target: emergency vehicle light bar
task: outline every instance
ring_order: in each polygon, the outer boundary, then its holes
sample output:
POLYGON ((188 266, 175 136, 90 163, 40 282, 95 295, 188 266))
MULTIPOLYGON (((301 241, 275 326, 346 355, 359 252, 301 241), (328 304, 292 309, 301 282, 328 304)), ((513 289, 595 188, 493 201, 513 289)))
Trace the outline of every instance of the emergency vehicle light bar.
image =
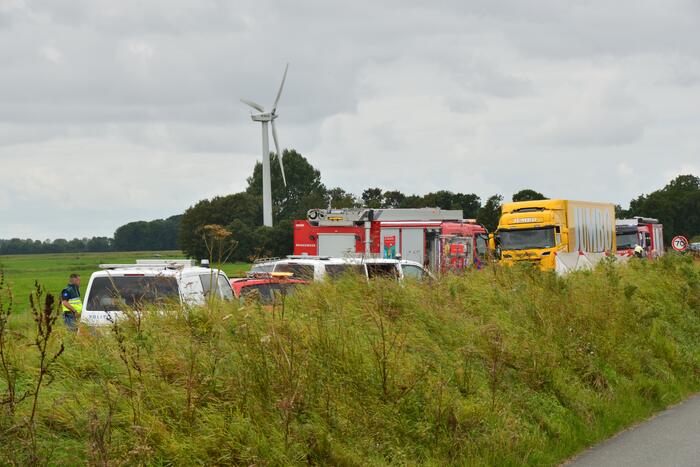
POLYGON ((114 263, 99 264, 99 269, 181 269, 185 267, 190 267, 194 266, 193 260, 136 260, 138 261, 135 263, 124 264, 114 263))
POLYGON ((439 208, 390 208, 380 209, 358 208, 352 208, 350 209, 312 209, 307 212, 307 220, 313 225, 329 225, 350 226, 360 222, 383 221, 455 221, 459 222, 463 220, 463 214, 461 210, 443 210, 439 208))

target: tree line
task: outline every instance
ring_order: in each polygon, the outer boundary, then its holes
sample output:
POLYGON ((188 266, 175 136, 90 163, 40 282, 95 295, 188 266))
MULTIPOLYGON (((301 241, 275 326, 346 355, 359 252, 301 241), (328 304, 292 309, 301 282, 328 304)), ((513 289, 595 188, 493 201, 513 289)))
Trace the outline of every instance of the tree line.
MULTIPOLYGON (((475 219, 491 232, 497 227, 504 196, 496 193, 483 201, 477 194, 441 190, 421 195, 404 193, 400 191, 371 187, 356 195, 340 187, 328 188, 323 184, 320 171, 312 166, 307 159, 295 150, 284 150, 282 157, 287 171, 287 187, 284 186, 276 155, 272 153, 271 168, 274 227, 262 227, 262 166, 259 161, 247 181, 247 188, 241 192, 199 201, 180 215, 158 220, 132 222, 119 227, 112 238, 100 237, 85 239, 42 241, 23 239, 0 240, 0 254, 52 253, 94 251, 139 251, 180 249, 188 256, 199 259, 210 255, 205 239, 205 225, 220 225, 232 233, 227 239, 232 253, 228 260, 246 262, 256 258, 290 254, 293 249, 293 220, 306 218, 308 209, 331 206, 337 208, 365 207, 376 208, 405 208, 438 207, 442 209, 461 210, 464 218, 475 219)), ((639 216, 658 218, 664 225, 665 240, 668 244, 674 235, 682 234, 692 238, 700 234, 700 178, 693 175, 680 175, 660 190, 639 196, 631 201, 628 209, 617 206, 617 218, 639 216)), ((532 189, 522 189, 510 197, 514 201, 547 199, 546 195, 532 189)))
MULTIPOLYGON (((190 257, 205 258, 208 254, 202 229, 204 225, 215 224, 223 226, 231 232, 229 241, 236 245, 230 260, 244 261, 267 256, 284 256, 293 250, 293 220, 305 218, 308 209, 330 206, 337 208, 368 207, 373 208, 406 208, 437 207, 444 209, 461 210, 464 218, 475 219, 490 231, 496 230, 504 197, 500 194, 494 194, 483 201, 477 194, 442 190, 420 195, 371 187, 356 195, 340 187, 327 188, 322 182, 320 172, 295 150, 285 150, 282 157, 287 171, 287 187, 283 186, 280 169, 273 153, 271 164, 273 211, 275 226, 271 228, 261 226, 262 210, 262 165, 257 163, 244 192, 203 200, 186 210, 182 219, 179 241, 181 249, 190 257)), ((664 230, 667 243, 673 235, 681 233, 691 237, 700 233, 700 178, 689 174, 678 177, 662 189, 633 199, 628 210, 617 207, 618 217, 644 216, 657 218, 666 225, 664 230)), ((512 201, 547 199, 546 195, 532 189, 522 189, 511 196, 512 201)))
POLYGON ((60 238, 52 240, 39 240, 15 238, 9 239, 0 239, 0 255, 19 254, 64 253, 97 252, 126 251, 179 250, 178 242, 181 214, 164 219, 159 219, 151 221, 141 221, 131 222, 117 228, 113 237, 98 236, 90 238, 76 238, 69 240, 60 238))

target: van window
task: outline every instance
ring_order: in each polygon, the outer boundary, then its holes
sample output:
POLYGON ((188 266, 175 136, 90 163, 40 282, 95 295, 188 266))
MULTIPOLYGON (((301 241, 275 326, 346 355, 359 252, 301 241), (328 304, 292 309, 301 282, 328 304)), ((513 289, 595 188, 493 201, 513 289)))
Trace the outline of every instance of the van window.
POLYGON ((423 268, 415 265, 403 264, 402 267, 403 273, 405 278, 409 278, 419 280, 423 279, 425 275, 423 268))
POLYGON ((234 298, 233 292, 231 286, 229 282, 223 274, 218 274, 218 287, 221 298, 228 301, 232 301, 234 298))
POLYGON ((260 263, 258 264, 254 264, 251 269, 251 272, 272 272, 274 268, 274 263, 260 263))
POLYGON ((343 275, 352 274, 358 275, 365 276, 365 269, 363 265, 357 264, 325 264, 325 270, 326 276, 332 279, 342 277, 343 275))
POLYGON ((226 300, 233 300, 233 293, 230 285, 223 274, 214 275, 216 273, 212 273, 208 274, 201 274, 199 277, 204 295, 206 298, 210 297, 211 290, 213 287, 217 295, 217 296, 226 300))
POLYGON ((89 294, 87 309, 91 311, 123 311, 125 307, 130 308, 138 308, 148 304, 164 304, 170 301, 179 300, 179 293, 177 281, 174 277, 152 276, 116 276, 111 277, 96 277, 92 282, 89 294))
POLYGON ((289 262, 291 263, 278 263, 275 265, 274 272, 287 272, 293 274, 293 278, 297 279, 310 280, 314 280, 314 265, 308 264, 304 264, 289 262))
POLYGON ((395 263, 366 263, 368 275, 370 279, 378 277, 390 278, 397 279, 399 278, 399 273, 395 263))

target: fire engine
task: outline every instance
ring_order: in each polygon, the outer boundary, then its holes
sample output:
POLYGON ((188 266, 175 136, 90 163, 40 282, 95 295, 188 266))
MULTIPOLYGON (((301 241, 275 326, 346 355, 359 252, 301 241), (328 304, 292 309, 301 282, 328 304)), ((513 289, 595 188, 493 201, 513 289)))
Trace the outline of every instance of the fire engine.
POLYGON ((383 258, 400 258, 417 262, 434 271, 445 272, 449 270, 459 270, 470 267, 480 267, 485 261, 487 253, 487 230, 473 219, 463 219, 462 210, 444 210, 437 208, 392 209, 353 208, 349 209, 312 209, 307 212, 307 219, 294 221, 294 255, 343 257, 356 256, 383 258))
POLYGON ((616 228, 617 250, 618 254, 625 254, 630 256, 634 254, 634 250, 637 245, 643 247, 646 258, 655 258, 664 254, 663 235, 663 226, 657 219, 640 217, 635 217, 631 219, 618 219, 616 222, 616 228))

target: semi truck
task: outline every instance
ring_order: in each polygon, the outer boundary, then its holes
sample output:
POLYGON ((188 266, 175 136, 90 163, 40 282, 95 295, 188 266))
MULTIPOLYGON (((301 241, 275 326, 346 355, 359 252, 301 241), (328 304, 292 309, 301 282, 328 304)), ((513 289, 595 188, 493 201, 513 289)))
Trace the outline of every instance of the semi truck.
POLYGON ((310 209, 307 214, 307 219, 294 221, 294 255, 341 257, 392 258, 414 261, 435 272, 444 272, 480 266, 486 262, 487 249, 487 230, 473 219, 463 219, 462 210, 443 210, 439 208, 374 209, 368 208, 351 208, 347 209, 310 209))
POLYGON ((618 219, 616 222, 616 236, 617 250, 618 254, 632 256, 635 252, 635 247, 640 246, 643 250, 644 256, 650 259, 656 258, 664 254, 663 235, 663 226, 656 218, 634 217, 630 219, 618 219))
POLYGON ((544 270, 556 270, 558 255, 596 253, 613 253, 615 249, 615 209, 614 204, 556 199, 504 203, 498 227, 492 238, 491 246, 495 249, 502 262, 509 264, 524 261, 535 264, 544 270))

